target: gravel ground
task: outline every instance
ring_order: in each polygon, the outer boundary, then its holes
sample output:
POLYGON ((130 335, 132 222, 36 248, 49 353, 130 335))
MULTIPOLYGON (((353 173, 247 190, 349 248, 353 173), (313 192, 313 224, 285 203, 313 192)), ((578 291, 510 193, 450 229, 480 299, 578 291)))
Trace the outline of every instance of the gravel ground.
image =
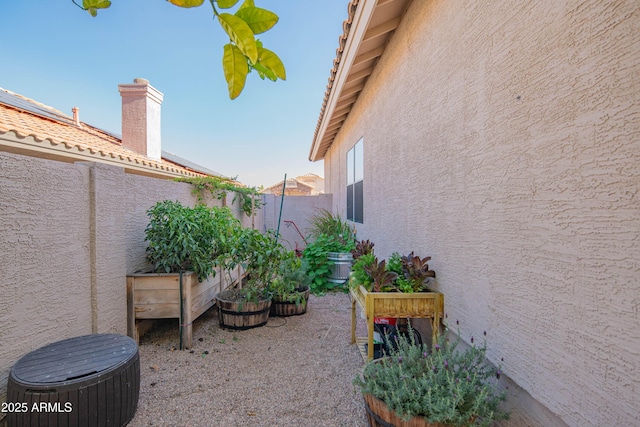
MULTIPOLYGON (((266 326, 243 331, 229 331, 220 328, 215 309, 210 310, 194 322, 192 349, 180 351, 176 319, 163 320, 142 338, 140 344, 141 372, 141 387, 138 409, 129 427, 152 426, 336 426, 367 427, 362 397, 352 383, 353 378, 362 370, 363 362, 355 345, 350 345, 350 302, 347 294, 331 294, 321 297, 311 296, 306 315, 283 318, 270 318, 266 326)), ((359 334, 363 333, 360 328, 365 323, 359 320, 359 334)))

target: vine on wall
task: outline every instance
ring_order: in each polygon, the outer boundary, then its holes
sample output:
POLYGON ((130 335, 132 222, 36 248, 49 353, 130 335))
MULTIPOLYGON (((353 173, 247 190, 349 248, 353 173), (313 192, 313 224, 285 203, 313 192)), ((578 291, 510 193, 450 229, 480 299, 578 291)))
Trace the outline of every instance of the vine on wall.
POLYGON ((226 197, 228 192, 233 192, 234 196, 232 203, 239 201, 241 208, 246 215, 250 217, 255 209, 261 208, 262 204, 262 200, 259 190, 254 187, 243 187, 231 180, 210 176, 206 177, 181 177, 174 179, 179 182, 186 182, 190 184, 194 187, 192 193, 196 196, 198 204, 206 204, 206 196, 207 194, 220 200, 226 197))

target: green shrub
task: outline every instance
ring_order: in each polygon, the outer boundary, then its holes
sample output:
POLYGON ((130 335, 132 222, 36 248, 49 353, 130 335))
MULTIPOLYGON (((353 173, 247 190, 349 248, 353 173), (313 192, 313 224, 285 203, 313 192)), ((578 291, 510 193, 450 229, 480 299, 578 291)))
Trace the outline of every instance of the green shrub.
POLYGON ((219 243, 216 239, 218 227, 217 219, 213 209, 201 205, 194 208, 186 207, 177 202, 167 200, 158 203, 147 211, 149 222, 145 230, 147 245, 147 259, 153 266, 155 272, 174 273, 189 270, 195 271, 200 281, 204 280, 210 275, 215 273, 214 268, 215 260, 217 256, 219 243))
POLYGON ((389 357, 370 362, 365 366, 362 376, 358 376, 353 382, 360 387, 363 394, 370 394, 379 399, 400 416, 407 420, 413 416, 425 417, 429 422, 453 426, 491 426, 494 420, 508 419, 509 413, 501 409, 501 405, 506 399, 506 392, 499 387, 500 367, 496 368, 488 364, 485 359, 486 349, 486 339, 481 346, 477 346, 472 338, 472 346, 462 350, 457 348, 461 341, 458 333, 454 341, 449 341, 443 333, 430 351, 425 344, 416 344, 411 329, 407 337, 399 335, 397 349, 391 347, 389 357))

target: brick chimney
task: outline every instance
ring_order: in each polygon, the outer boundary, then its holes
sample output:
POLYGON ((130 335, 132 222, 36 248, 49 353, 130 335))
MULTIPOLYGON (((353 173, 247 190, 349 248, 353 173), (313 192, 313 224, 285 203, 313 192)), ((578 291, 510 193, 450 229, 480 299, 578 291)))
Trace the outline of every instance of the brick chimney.
POLYGON ((155 160, 160 160, 161 156, 161 104, 163 100, 163 94, 150 85, 148 80, 136 78, 132 84, 119 84, 118 88, 122 98, 122 143, 124 147, 155 160))

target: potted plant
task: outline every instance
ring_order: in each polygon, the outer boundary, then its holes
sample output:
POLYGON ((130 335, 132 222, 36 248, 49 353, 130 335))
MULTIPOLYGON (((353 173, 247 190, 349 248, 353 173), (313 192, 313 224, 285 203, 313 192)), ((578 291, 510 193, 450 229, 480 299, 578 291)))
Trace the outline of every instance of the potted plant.
POLYGON ((321 210, 311 217, 311 223, 309 240, 311 241, 304 250, 303 255, 309 265, 309 274, 311 278, 311 288, 314 293, 319 294, 339 288, 348 281, 351 267, 353 260, 351 252, 355 247, 355 230, 338 215, 333 214, 327 210, 321 210))
POLYGON ((444 333, 430 350, 425 346, 403 336, 398 337, 398 345, 388 357, 369 362, 353 383, 361 388, 371 426, 420 427, 444 427, 489 426, 496 420, 508 419, 509 413, 500 407, 506 399, 506 392, 499 387, 500 367, 494 367, 485 360, 486 340, 478 347, 471 338, 472 345, 464 349, 459 348, 461 341, 458 331, 456 338, 451 342, 444 333))
POLYGON ((239 222, 233 216, 228 208, 211 208, 201 205, 192 208, 175 201, 166 200, 157 203, 147 211, 149 222, 145 230, 147 245, 147 260, 151 266, 151 271, 137 273, 127 276, 128 318, 128 334, 137 339, 136 319, 178 318, 180 326, 180 348, 192 346, 191 325, 192 321, 213 305, 215 294, 218 289, 219 278, 215 278, 216 259, 226 249, 223 244, 225 229, 239 222))
POLYGON ((272 295, 268 288, 277 273, 284 249, 276 240, 273 233, 263 234, 254 229, 244 228, 239 230, 235 236, 229 264, 242 266, 247 273, 239 288, 231 288, 219 293, 216 297, 218 305, 219 320, 221 327, 237 330, 243 330, 265 325, 268 320, 272 299, 272 295))
POLYGON ((307 306, 310 293, 310 289, 309 285, 310 279, 307 273, 307 264, 297 257, 294 251, 287 251, 281 260, 278 275, 271 283, 269 287, 273 297, 270 316, 284 316, 300 315, 306 313, 307 306))

